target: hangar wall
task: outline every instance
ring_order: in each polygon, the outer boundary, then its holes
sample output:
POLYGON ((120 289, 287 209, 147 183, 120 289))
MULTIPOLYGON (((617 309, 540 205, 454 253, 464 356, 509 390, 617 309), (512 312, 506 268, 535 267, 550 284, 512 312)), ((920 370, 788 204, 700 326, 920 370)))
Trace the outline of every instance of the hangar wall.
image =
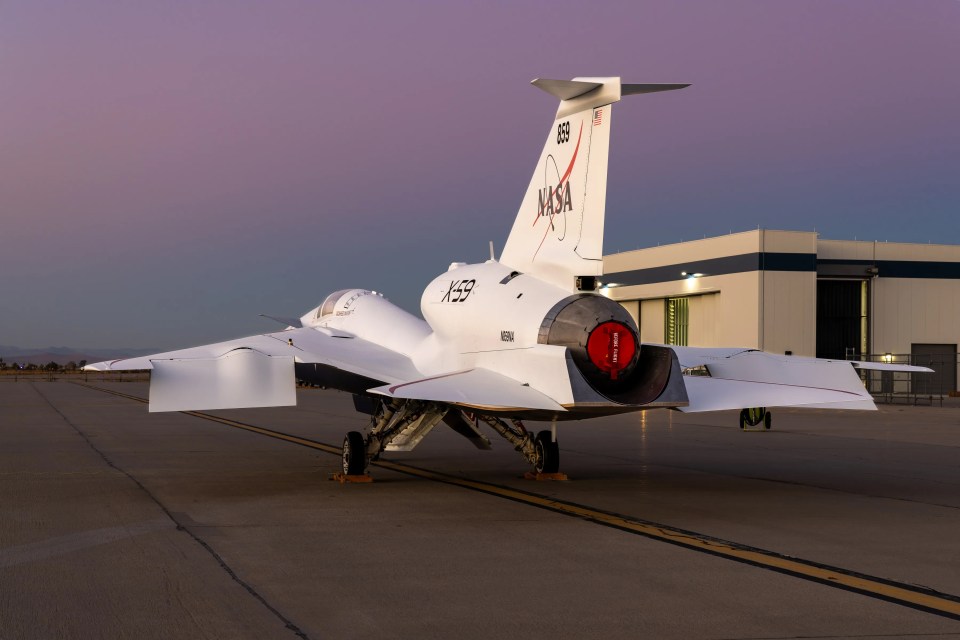
POLYGON ((605 295, 622 302, 639 323, 642 341, 664 343, 664 308, 670 298, 689 298, 688 344, 699 346, 739 346, 781 352, 790 351, 798 355, 814 355, 816 276, 815 269, 816 233, 756 230, 724 236, 609 255, 604 258, 604 282, 614 284, 602 290, 605 295))
MULTIPOLYGON (((927 351, 955 351, 960 343, 960 245, 924 245, 900 243, 822 240, 818 243, 821 263, 870 265, 875 271, 871 284, 871 329, 870 348, 872 353, 904 355, 917 352, 916 345, 942 345, 927 351)), ((955 380, 960 376, 960 362, 955 380)))
POLYGON ((738 346, 806 356, 861 358, 888 354, 904 363, 924 352, 937 354, 953 370, 946 379, 955 389, 960 373, 956 352, 960 339, 960 246, 854 241, 821 240, 815 232, 758 230, 609 255, 604 258, 603 294, 622 303, 638 322, 643 342, 670 343, 678 339, 691 346, 738 346))

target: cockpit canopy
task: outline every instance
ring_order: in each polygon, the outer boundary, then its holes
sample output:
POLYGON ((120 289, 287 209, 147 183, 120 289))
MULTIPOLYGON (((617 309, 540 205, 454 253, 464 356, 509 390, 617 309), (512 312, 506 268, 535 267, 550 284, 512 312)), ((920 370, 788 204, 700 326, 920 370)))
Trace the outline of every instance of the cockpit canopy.
POLYGON ((318 320, 333 314, 337 303, 344 294, 354 290, 348 289, 342 289, 329 294, 317 308, 315 316, 318 320))
POLYGON ((352 314, 355 301, 360 298, 369 295, 383 296, 377 292, 361 289, 342 289, 329 294, 320 305, 300 318, 304 326, 317 326, 334 316, 346 316, 352 314))

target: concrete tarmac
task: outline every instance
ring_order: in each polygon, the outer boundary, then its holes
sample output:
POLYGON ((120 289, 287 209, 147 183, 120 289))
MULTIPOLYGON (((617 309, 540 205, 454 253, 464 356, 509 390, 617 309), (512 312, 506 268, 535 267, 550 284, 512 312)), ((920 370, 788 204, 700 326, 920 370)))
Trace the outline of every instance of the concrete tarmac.
MULTIPOLYGON (((341 464, 337 456, 186 414, 148 414, 145 404, 67 382, 0 382, 0 638, 714 638, 960 638, 960 618, 890 602, 873 586, 863 594, 783 573, 768 563, 748 564, 502 497, 498 492, 518 488, 539 502, 563 501, 688 531, 697 540, 718 539, 907 586, 918 585, 945 607, 960 600, 960 407, 883 407, 877 412, 776 410, 772 432, 740 433, 733 413, 687 415, 661 410, 560 425, 561 467, 571 478, 566 482, 523 481, 526 463, 491 431, 494 451, 479 451, 441 424, 414 452, 387 454, 384 458, 492 485, 489 494, 375 466, 373 484, 342 485, 327 479, 341 464)), ((338 446, 347 430, 363 430, 367 417, 354 412, 349 394, 301 389, 297 408, 213 412, 224 417, 338 446)), ((91 384, 146 398, 144 383, 98 383, 91 384)))

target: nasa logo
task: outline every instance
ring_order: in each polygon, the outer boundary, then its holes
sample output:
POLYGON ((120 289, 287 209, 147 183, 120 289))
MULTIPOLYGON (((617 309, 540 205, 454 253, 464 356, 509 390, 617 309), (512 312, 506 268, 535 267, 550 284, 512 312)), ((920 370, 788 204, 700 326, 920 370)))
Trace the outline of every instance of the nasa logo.
MULTIPOLYGON (((572 189, 570 178, 577 160, 582 134, 583 124, 581 121, 576 142, 566 169, 562 174, 558 171, 557 160, 551 153, 546 156, 543 167, 545 187, 538 189, 538 209, 533 223, 535 227, 541 218, 547 218, 547 223, 543 238, 545 240, 548 234, 553 231, 557 240, 562 242, 567 237, 567 227, 566 212, 576 213, 573 206, 572 189), (556 178, 556 186, 545 183, 551 173, 556 178)), ((556 142, 559 146, 571 141, 571 130, 569 120, 558 125, 556 142)), ((542 240, 533 255, 534 260, 543 244, 542 240)))
POLYGON ((553 216, 573 209, 570 182, 568 181, 555 188, 551 186, 539 190, 538 206, 539 216, 553 216))

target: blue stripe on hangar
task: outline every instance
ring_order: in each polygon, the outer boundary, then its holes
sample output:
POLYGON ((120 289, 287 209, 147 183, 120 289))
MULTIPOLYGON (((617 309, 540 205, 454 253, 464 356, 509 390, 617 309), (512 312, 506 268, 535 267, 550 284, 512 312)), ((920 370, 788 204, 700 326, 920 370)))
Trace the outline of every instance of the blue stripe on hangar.
POLYGON ((802 253, 785 253, 756 252, 751 253, 642 269, 608 273, 604 275, 605 280, 627 286, 681 280, 686 278, 682 273, 701 273, 705 276, 712 276, 763 270, 772 271, 788 271, 815 272, 817 263, 816 254, 802 253))
POLYGON ((818 267, 828 268, 838 266, 861 266, 865 269, 871 267, 876 267, 878 276, 888 278, 960 279, 960 262, 920 261, 874 260, 861 260, 821 259, 817 261, 818 267))
POLYGON ((606 273, 603 280, 625 286, 632 286, 682 280, 686 278, 682 273, 702 273, 705 277, 755 271, 816 272, 824 276, 848 276, 867 277, 874 274, 866 272, 868 268, 875 267, 880 277, 901 278, 960 279, 960 262, 819 259, 813 253, 791 253, 756 252, 642 269, 606 273))

